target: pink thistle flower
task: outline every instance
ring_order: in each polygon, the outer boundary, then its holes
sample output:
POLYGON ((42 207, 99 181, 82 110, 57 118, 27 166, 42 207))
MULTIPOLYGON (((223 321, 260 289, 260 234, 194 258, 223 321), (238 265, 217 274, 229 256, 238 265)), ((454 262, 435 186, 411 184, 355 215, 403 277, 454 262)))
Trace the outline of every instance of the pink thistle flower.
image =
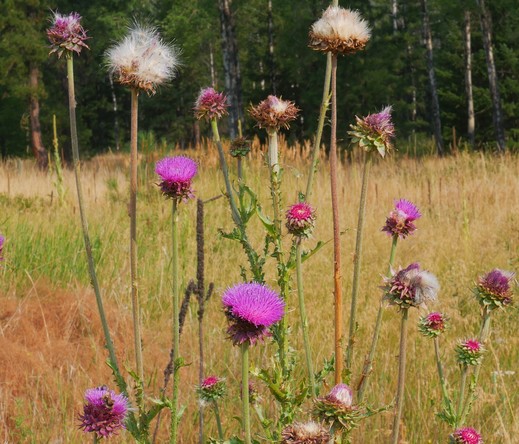
POLYGON ((269 327, 283 318, 285 304, 278 294, 265 285, 257 283, 240 283, 226 290, 222 298, 222 302, 230 325, 228 329, 229 336, 235 345, 239 345, 245 342, 249 342, 252 345, 266 336, 270 336, 269 327))
POLYGON ((438 312, 432 312, 427 315, 422 317, 421 317, 418 324, 420 332, 426 336, 434 338, 438 336, 445 331, 448 318, 442 313, 438 312))
POLYGON ((51 44, 51 49, 50 53, 56 52, 59 58, 66 51, 80 53, 83 48, 89 49, 85 42, 88 38, 85 31, 80 23, 81 17, 78 13, 73 12, 68 15, 62 15, 57 12, 54 12, 52 20, 52 25, 47 31, 47 35, 51 44))
POLYGON ((478 365, 481 361, 484 351, 485 351, 481 342, 476 339, 468 339, 459 342, 456 346, 456 352, 457 360, 459 364, 468 365, 478 365))
POLYGON ((220 378, 216 376, 210 376, 205 378, 200 385, 196 387, 196 391, 199 397, 200 401, 203 405, 208 403, 215 402, 225 396, 226 392, 226 386, 224 378, 220 378))
POLYGON ((388 106, 378 113, 370 114, 364 118, 360 118, 356 115, 356 125, 350 125, 353 131, 349 131, 349 134, 353 136, 352 141, 367 151, 376 149, 383 158, 386 153, 390 152, 393 147, 391 142, 395 135, 395 130, 394 125, 391 119, 392 106, 388 106))
POLYGON ((209 120, 218 119, 227 114, 227 109, 228 105, 226 96, 222 93, 215 91, 212 87, 208 87, 201 90, 194 107, 196 119, 206 118, 209 120))
POLYGON ((299 202, 289 207, 286 213, 286 226, 290 234, 302 238, 308 238, 311 234, 315 225, 315 209, 306 202, 299 202))
POLYGON ((296 422, 284 428, 281 435, 282 440, 280 444, 327 444, 331 437, 330 432, 322 425, 314 421, 310 421, 305 423, 296 422))
POLYGON ((483 444, 483 440, 480 434, 473 428, 469 427, 461 428, 454 431, 450 436, 450 440, 452 444, 483 444))
POLYGON ((129 406, 129 402, 125 395, 116 393, 104 386, 86 390, 85 395, 85 403, 83 409, 83 414, 78 417, 81 422, 79 427, 85 432, 95 432, 98 438, 106 438, 117 434, 119 430, 125 428, 124 420, 125 421, 129 406))
POLYGON ((259 128, 263 128, 277 130, 282 127, 289 129, 289 122, 295 119, 299 110, 295 105, 294 102, 283 100, 273 95, 269 95, 268 98, 259 103, 256 107, 251 105, 249 109, 249 113, 254 120, 256 121, 259 128))
POLYGON ((175 157, 167 157, 157 162, 155 169, 156 174, 158 174, 162 180, 160 184, 161 190, 164 195, 173 199, 186 201, 190 198, 194 197, 191 186, 191 181, 197 172, 197 163, 188 157, 180 156, 175 157))
POLYGON ((420 218, 421 214, 417 207, 411 202, 405 199, 395 200, 395 209, 390 213, 382 230, 391 236, 397 236, 404 239, 409 235, 413 234, 417 229, 413 222, 420 218))
POLYGON ((342 404, 344 406, 351 407, 353 403, 353 393, 351 389, 348 385, 340 383, 335 386, 325 398, 331 401, 342 404))
POLYGON ((5 238, 4 236, 0 234, 0 260, 1 262, 4 258, 3 257, 3 247, 5 242, 5 238))
POLYGON ((489 307, 490 309, 499 308, 503 308, 509 305, 513 302, 513 282, 515 277, 515 273, 508 271, 498 269, 494 269, 486 274, 478 278, 474 292, 481 305, 489 307))
POLYGON ((329 394, 324 397, 318 398, 314 400, 314 415, 322 421, 327 423, 336 430, 341 430, 345 432, 350 432, 357 424, 363 413, 358 406, 353 405, 353 393, 349 386, 345 384, 338 384, 331 390, 329 394))

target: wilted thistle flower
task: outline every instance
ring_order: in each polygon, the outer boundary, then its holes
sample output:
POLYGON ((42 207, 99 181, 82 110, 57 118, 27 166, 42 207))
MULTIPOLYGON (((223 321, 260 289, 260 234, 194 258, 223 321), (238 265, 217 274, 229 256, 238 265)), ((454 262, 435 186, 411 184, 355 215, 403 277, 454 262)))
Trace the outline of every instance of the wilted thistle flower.
POLYGON ((244 137, 238 137, 231 142, 230 153, 231 156, 236 158, 239 157, 245 157, 251 150, 251 142, 244 137))
POLYGON ((200 119, 205 118, 209 120, 216 118, 218 119, 227 114, 227 99, 225 95, 216 91, 212 87, 208 87, 201 90, 194 107, 196 119, 200 119))
POLYGON ((476 339, 468 339, 459 342, 456 346, 456 354, 457 360, 459 364, 470 365, 478 365, 481 361, 483 355, 484 349, 482 344, 476 339))
POLYGON ((225 396, 226 392, 226 386, 224 378, 220 378, 216 376, 210 376, 205 378, 200 385, 196 387, 196 391, 198 395, 199 399, 202 404, 206 404, 218 401, 220 399, 225 396))
POLYGON ((107 50, 108 67, 112 75, 116 76, 117 81, 132 88, 145 91, 149 94, 154 94, 158 86, 171 79, 174 75, 178 64, 178 52, 174 46, 164 43, 156 29, 135 24, 133 28, 130 28, 129 33, 122 41, 107 50))
POLYGON ((78 55, 83 48, 89 49, 85 42, 88 38, 85 31, 80 23, 81 17, 78 13, 73 12, 68 15, 62 15, 57 12, 54 12, 52 20, 52 25, 47 31, 47 35, 51 44, 51 53, 57 52, 58 57, 61 57, 64 51, 76 52, 78 55))
POLYGON ((1 262, 4 258, 3 257, 3 247, 5 242, 5 238, 4 236, 0 234, 0 260, 1 262))
POLYGON ((421 214, 417 207, 411 202, 405 199, 401 199, 395 202, 395 209, 390 213, 382 230, 391 236, 397 236, 404 239, 409 235, 414 233, 417 229, 413 222, 421 217, 421 214))
POLYGON ((513 282, 515 275, 515 273, 498 269, 494 269, 488 273, 479 277, 474 290, 476 297, 482 306, 486 306, 492 309, 504 307, 512 303, 513 299, 513 282))
POLYGON ((460 428, 454 431, 450 436, 450 444, 483 444, 483 440, 481 436, 474 428, 468 427, 463 427, 465 428, 460 428))
POLYGON ((418 326, 421 333, 426 336, 433 338, 438 336, 445 331, 447 324, 448 318, 443 313, 437 312, 432 312, 427 315, 420 318, 418 326))
POLYGON ((311 234, 315 226, 315 209, 306 202, 299 202, 289 207, 286 213, 286 226, 290 234, 297 237, 304 238, 308 238, 311 234))
POLYGON ((370 114, 364 118, 360 118, 356 115, 356 125, 350 125, 353 131, 348 132, 352 137, 352 143, 358 143, 360 147, 367 151, 377 150, 382 157, 387 153, 391 151, 393 147, 391 141, 395 135, 394 125, 391 119, 392 106, 388 106, 378 113, 370 114))
POLYGON ((331 390, 329 394, 324 397, 318 398, 314 400, 314 414, 321 421, 325 422, 336 430, 342 430, 346 432, 350 431, 356 426, 358 421, 363 414, 358 407, 353 405, 353 395, 351 389, 345 384, 338 384, 331 390))
POLYGON ((266 336, 270 335, 269 328, 283 317, 285 304, 278 294, 265 285, 257 283, 240 283, 226 290, 222 298, 224 309, 230 325, 227 331, 234 345, 238 345, 247 342, 252 345, 266 336))
POLYGON ((85 432, 95 432, 98 438, 114 436, 121 429, 125 428, 124 420, 125 421, 129 405, 128 400, 123 394, 117 394, 104 385, 96 388, 86 390, 84 397, 86 402, 83 408, 83 414, 78 417, 81 422, 79 426, 85 432))
POLYGON ((283 100, 273 95, 269 95, 268 98, 262 101, 255 107, 251 105, 249 109, 249 113, 251 116, 256 121, 259 128, 273 129, 277 131, 279 128, 283 127, 287 129, 289 128, 289 122, 295 119, 299 110, 295 105, 294 102, 283 100))
POLYGON ((358 11, 351 10, 342 8, 338 6, 329 6, 323 13, 321 18, 315 22, 312 26, 309 34, 310 40, 309 46, 316 51, 329 52, 336 54, 352 54, 364 48, 370 37, 371 33, 369 25, 360 15, 358 11))
POLYGON ((167 157, 157 162, 155 169, 156 174, 158 174, 162 180, 160 186, 162 193, 166 196, 179 201, 185 201, 194 196, 191 186, 191 181, 197 172, 197 163, 188 157, 180 156, 174 157, 167 157))
POLYGON ((327 444, 331 437, 329 431, 319 423, 312 421, 304 423, 296 422, 284 428, 282 432, 282 444, 327 444))
POLYGON ((419 307, 436 300, 439 289, 439 284, 437 278, 431 273, 421 269, 418 263, 413 263, 406 268, 399 271, 390 278, 385 278, 386 285, 383 288, 385 292, 385 297, 389 300, 391 304, 400 306, 400 308, 405 309, 412 307, 419 307))

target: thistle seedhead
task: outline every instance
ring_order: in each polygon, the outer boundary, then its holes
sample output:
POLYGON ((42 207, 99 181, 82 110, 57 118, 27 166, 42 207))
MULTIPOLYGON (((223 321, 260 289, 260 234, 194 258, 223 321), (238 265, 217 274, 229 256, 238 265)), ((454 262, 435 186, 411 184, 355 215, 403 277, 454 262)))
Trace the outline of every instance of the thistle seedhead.
POLYGON ((69 54, 73 52, 80 54, 83 48, 89 49, 85 42, 89 38, 80 23, 81 17, 78 13, 73 12, 68 15, 64 15, 54 12, 52 19, 52 25, 47 31, 47 36, 51 44, 51 49, 50 54, 57 53, 59 59, 66 50, 69 54))
POLYGON ((447 326, 448 319, 446 315, 442 313, 438 312, 432 312, 427 315, 420 318, 418 326, 419 330, 423 335, 431 338, 435 338, 444 332, 447 326))
POLYGON ((227 114, 227 99, 225 95, 216 91, 211 87, 201 89, 194 108, 196 119, 206 118, 207 120, 211 120, 214 118, 218 119, 227 114))
POLYGON ((198 168, 196 162, 189 158, 184 156, 177 156, 175 157, 167 157, 157 162, 155 169, 156 174, 161 178, 160 187, 162 192, 166 197, 177 200, 178 202, 187 200, 194 197, 193 191, 191 185, 191 181, 196 174, 198 168))
POLYGON ((481 362, 483 355, 484 351, 483 344, 476 339, 471 339, 461 340, 456 346, 455 351, 457 360, 460 365, 473 366, 477 365, 481 362))
POLYGON ((267 129, 278 130, 282 127, 289 129, 289 122, 295 119, 299 110, 295 105, 294 102, 283 100, 273 95, 269 95, 268 98, 259 103, 256 107, 251 105, 249 109, 249 113, 254 120, 256 120, 258 127, 267 129))
POLYGON ((378 113, 370 114, 363 118, 356 117, 356 125, 349 125, 353 130, 348 132, 352 137, 352 142, 357 144, 366 151, 377 151, 383 157, 393 149, 392 140, 395 135, 394 125, 391 119, 392 106, 388 106, 378 113))
POLYGON ((315 221, 316 217, 314 208, 305 202, 300 202, 290 206, 286 213, 286 226, 289 233, 296 237, 303 238, 309 238, 315 226, 315 221))
POLYGON ((386 220, 386 223, 381 230, 391 236, 397 236, 402 239, 404 239, 415 232, 417 228, 413 223, 422 216, 417 207, 410 201, 404 199, 400 199, 395 202, 395 208, 389 215, 386 220))
POLYGON ((482 307, 488 307, 490 310, 498 308, 504 308, 513 303, 513 296, 515 273, 508 271, 497 269, 495 269, 480 277, 479 278, 474 289, 474 293, 479 302, 482 307))
POLYGON ((450 444, 483 444, 483 440, 481 436, 474 428, 468 427, 463 427, 465 428, 460 428, 454 431, 450 436, 450 444))
POLYGON ((310 421, 305 423, 295 422, 282 430, 282 444, 327 444, 331 437, 330 432, 322 425, 314 421, 310 421))

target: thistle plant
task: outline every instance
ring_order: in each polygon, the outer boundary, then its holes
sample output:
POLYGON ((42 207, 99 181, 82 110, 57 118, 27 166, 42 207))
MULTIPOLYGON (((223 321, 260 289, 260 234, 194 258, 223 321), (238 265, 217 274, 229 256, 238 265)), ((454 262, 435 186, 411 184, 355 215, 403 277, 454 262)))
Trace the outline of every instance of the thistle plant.
POLYGON ((456 430, 450 435, 449 440, 449 444, 483 444, 483 440, 481 435, 473 428, 469 427, 463 427, 465 428, 460 428, 456 430))
POLYGON ((238 137, 231 142, 230 155, 237 159, 237 163, 238 177, 239 181, 243 181, 243 158, 248 155, 251 149, 251 142, 244 137, 238 137))
POLYGON ((5 242, 5 235, 4 237, 1 233, 0 235, 0 261, 2 261, 4 260, 3 253, 3 249, 5 242))
POLYGON ((337 54, 352 54, 364 48, 370 37, 370 30, 367 22, 362 19, 358 12, 331 5, 323 14, 321 18, 313 24, 309 34, 310 40, 309 46, 315 50, 331 54, 331 87, 332 99, 330 157, 330 171, 334 236, 334 286, 335 308, 335 382, 339 383, 342 379, 343 357, 342 345, 343 337, 343 309, 341 275, 340 229, 338 196, 337 195, 337 148, 336 144, 337 124, 337 89, 336 85, 337 69, 337 54))
POLYGON ((328 444, 331 437, 329 430, 319 423, 313 421, 309 421, 304 423, 300 422, 296 422, 284 428, 282 432, 282 437, 281 444, 328 444))
POLYGON ((223 441, 224 439, 223 431, 220 414, 219 412, 218 401, 224 397, 226 393, 226 386, 225 379, 214 376, 209 376, 202 381, 202 382, 196 389, 200 404, 203 406, 209 405, 213 408, 217 425, 219 440, 223 441))

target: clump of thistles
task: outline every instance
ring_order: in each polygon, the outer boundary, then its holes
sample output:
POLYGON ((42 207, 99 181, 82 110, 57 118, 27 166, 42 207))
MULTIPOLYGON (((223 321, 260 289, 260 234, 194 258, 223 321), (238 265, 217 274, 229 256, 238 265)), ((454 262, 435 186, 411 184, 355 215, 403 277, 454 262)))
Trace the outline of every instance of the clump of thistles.
POLYGON ((362 417, 362 413, 358 407, 353 404, 353 397, 352 390, 345 384, 338 384, 331 390, 329 394, 324 397, 315 399, 314 404, 314 415, 320 420, 326 423, 336 431, 341 430, 345 432, 349 432, 357 425, 357 421, 362 417))
POLYGON ((456 351, 456 357, 459 364, 470 366, 478 365, 481 361, 484 351, 483 344, 476 339, 468 339, 459 342, 456 346, 455 353, 456 351))
POLYGON ((196 391, 200 401, 202 404, 206 404, 215 402, 224 397, 226 393, 226 386, 224 378, 220 378, 216 376, 210 376, 205 378, 200 385, 196 387, 196 391))
POLYGON ((479 302, 482 306, 487 306, 489 309, 502 308, 513 303, 513 282, 515 277, 515 273, 498 269, 494 269, 488 273, 478 278, 474 292, 479 302))
POLYGON ((135 89, 144 91, 150 94, 154 94, 157 87, 174 77, 178 64, 178 52, 174 46, 164 43, 156 29, 144 26, 135 25, 121 42, 109 48, 106 54, 108 67, 111 73, 119 83, 135 89))
POLYGON ((284 428, 282 432, 282 444, 327 444, 331 437, 329 431, 319 423, 312 421, 304 423, 296 422, 284 428))
POLYGON ((468 427, 463 427, 465 428, 460 428, 454 431, 450 436, 450 444, 483 444, 483 440, 481 436, 474 428, 468 427))
POLYGON ((297 237, 304 238, 308 238, 311 234, 315 226, 315 221, 316 217, 314 208, 305 202, 299 202, 289 207, 286 213, 286 226, 290 234, 297 237))
POLYGON ((386 223, 381 230, 391 236, 397 236, 400 238, 404 239, 409 235, 413 234, 417 229, 413 222, 421 217, 421 214, 417 207, 411 202, 405 199, 395 200, 395 207, 386 219, 386 223))
POLYGON ((369 25, 360 15, 358 11, 351 10, 342 8, 338 6, 329 6, 323 13, 322 17, 312 25, 309 35, 310 40, 309 45, 314 50, 325 52, 331 52, 335 54, 351 54, 363 49, 369 40, 371 33, 369 25))
POLYGON ((377 150, 382 157, 393 149, 392 140, 395 135, 395 130, 394 125, 391 119, 392 106, 388 106, 378 113, 370 114, 366 117, 362 118, 356 117, 356 125, 350 125, 353 130, 348 132, 352 137, 352 143, 358 143, 360 147, 367 151, 377 150))
POLYGON ((3 257, 3 249, 5 241, 5 237, 4 236, 0 234, 0 260, 1 262, 4 258, 3 257))
POLYGON ((118 433, 119 430, 125 428, 124 422, 126 418, 129 406, 128 399, 122 394, 118 394, 104 386, 88 389, 85 393, 85 403, 83 409, 83 414, 79 415, 80 424, 79 427, 85 432, 92 432, 96 434, 98 438, 107 438, 118 433))
POLYGON ((207 120, 218 119, 227 114, 227 99, 225 95, 216 91, 211 87, 201 89, 194 108, 196 118, 199 119, 206 118, 207 120))
POLYGON ((447 326, 448 319, 446 315, 442 313, 438 312, 433 312, 421 317, 418 324, 419 330, 423 335, 433 338, 438 336, 444 332, 447 326))
POLYGON ((295 119, 299 110, 295 105, 294 102, 283 100, 273 95, 269 95, 268 98, 262 101, 255 107, 251 105, 249 109, 249 113, 254 120, 256 121, 259 128, 263 128, 277 130, 282 127, 289 129, 289 122, 295 119))
POLYGON ((80 53, 83 48, 89 49, 85 42, 88 38, 86 32, 80 24, 81 17, 78 13, 73 12, 68 15, 62 15, 55 11, 52 18, 52 25, 47 31, 47 36, 51 44, 51 49, 50 53, 56 52, 59 58, 66 51, 80 53))
POLYGON ((251 144, 250 140, 249 140, 244 137, 237 137, 231 142, 230 151, 231 156, 236 158, 241 157, 245 157, 251 150, 251 144))
POLYGON ((266 336, 271 335, 269 329, 272 325, 281 320, 284 314, 285 303, 278 294, 265 285, 257 283, 242 283, 234 286, 225 291, 222 300, 225 312, 229 322, 228 334, 234 345, 239 345, 246 342, 252 345, 266 336))
POLYGON ((174 157, 167 157, 157 162, 155 169, 156 174, 160 176, 161 180, 159 185, 163 194, 167 197, 180 201, 185 201, 194 196, 191 185, 191 181, 197 172, 197 163, 188 157, 180 156, 174 157))
POLYGON ((436 277, 431 273, 421 269, 418 263, 414 263, 403 269, 402 269, 389 278, 385 278, 386 285, 383 288, 385 292, 385 297, 392 305, 397 305, 402 309, 406 309, 410 307, 419 307, 436 300, 439 289, 439 283, 436 277))

